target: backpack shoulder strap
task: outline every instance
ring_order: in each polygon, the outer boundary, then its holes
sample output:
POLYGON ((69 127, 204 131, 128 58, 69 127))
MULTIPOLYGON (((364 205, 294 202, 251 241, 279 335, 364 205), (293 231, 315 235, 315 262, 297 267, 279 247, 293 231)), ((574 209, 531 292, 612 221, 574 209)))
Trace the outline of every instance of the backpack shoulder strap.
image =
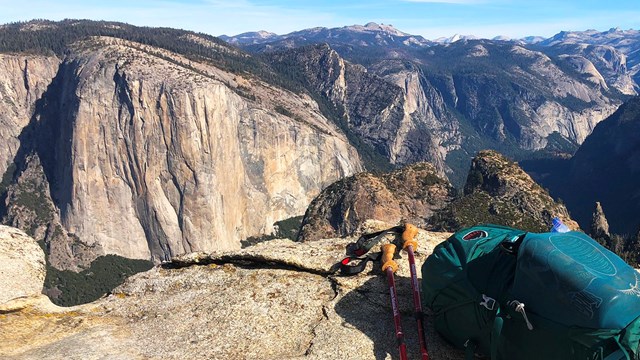
POLYGON ((490 356, 491 360, 498 360, 498 346, 499 340, 501 336, 503 324, 503 319, 500 313, 500 308, 498 308, 493 323, 491 334, 490 342, 491 346, 490 351, 490 356))

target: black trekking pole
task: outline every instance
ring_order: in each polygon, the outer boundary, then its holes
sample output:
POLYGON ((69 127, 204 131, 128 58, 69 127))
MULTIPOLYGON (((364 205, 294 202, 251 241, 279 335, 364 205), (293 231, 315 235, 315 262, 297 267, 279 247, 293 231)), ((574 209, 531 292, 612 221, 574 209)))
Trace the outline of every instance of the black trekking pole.
POLYGON ((406 346, 404 342, 404 334, 401 327, 401 318, 398 305, 397 296, 394 278, 394 273, 397 271, 398 267, 397 263, 393 259, 393 257, 395 252, 396 246, 392 244, 386 244, 382 246, 383 255, 382 253, 382 270, 386 273, 389 286, 395 329, 396 337, 398 344, 401 360, 407 360, 406 346))
POLYGON ((415 261, 414 254, 414 250, 417 250, 418 245, 414 238, 418 232, 418 228, 412 224, 406 223, 404 232, 402 234, 403 248, 407 253, 410 266, 411 282, 413 292, 413 296, 415 316, 417 321, 418 333, 420 343, 421 359, 424 360, 429 360, 427 350, 423 324, 424 315, 422 309, 420 297, 420 293, 415 261))

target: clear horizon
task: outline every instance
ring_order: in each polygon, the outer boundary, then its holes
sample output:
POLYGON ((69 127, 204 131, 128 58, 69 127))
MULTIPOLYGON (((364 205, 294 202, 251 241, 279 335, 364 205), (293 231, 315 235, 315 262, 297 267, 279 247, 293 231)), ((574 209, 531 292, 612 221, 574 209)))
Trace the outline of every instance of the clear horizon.
POLYGON ((620 0, 611 5, 606 2, 591 0, 567 0, 562 2, 543 0, 533 2, 512 0, 395 0, 387 1, 375 0, 367 1, 357 0, 346 3, 335 0, 328 1, 286 0, 255 1, 247 0, 147 0, 135 1, 113 0, 108 3, 94 0, 65 0, 61 1, 27 0, 17 7, 15 2, 0 0, 0 24, 37 19, 61 20, 66 18, 117 21, 139 26, 173 27, 216 35, 235 35, 246 32, 262 30, 280 34, 316 27, 330 28, 365 24, 369 22, 392 25, 400 31, 433 39, 461 34, 489 38, 500 36, 519 38, 527 36, 538 36, 549 37, 561 31, 581 31, 592 29, 603 31, 617 27, 623 29, 640 29, 640 4, 635 0, 620 0))

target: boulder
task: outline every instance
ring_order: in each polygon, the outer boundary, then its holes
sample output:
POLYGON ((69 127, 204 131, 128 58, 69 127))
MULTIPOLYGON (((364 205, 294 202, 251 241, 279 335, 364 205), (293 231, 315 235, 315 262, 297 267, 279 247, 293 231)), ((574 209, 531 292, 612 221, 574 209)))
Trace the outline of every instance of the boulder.
POLYGON ((609 231, 609 225, 603 210, 600 202, 596 202, 594 212, 592 216, 591 226, 590 231, 590 235, 595 239, 601 239, 605 240, 610 239, 611 235, 609 231))
POLYGON ((8 226, 0 225, 0 304, 4 303, 15 298, 33 295, 41 293, 43 288, 46 273, 45 256, 43 251, 35 240, 22 231, 8 226))

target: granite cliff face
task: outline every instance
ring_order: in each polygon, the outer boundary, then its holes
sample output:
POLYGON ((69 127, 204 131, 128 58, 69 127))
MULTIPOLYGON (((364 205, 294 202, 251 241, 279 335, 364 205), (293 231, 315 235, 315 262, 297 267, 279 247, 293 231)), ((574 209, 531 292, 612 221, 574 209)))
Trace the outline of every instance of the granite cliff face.
POLYGON ((613 46, 601 44, 591 44, 558 42, 549 47, 547 52, 557 56, 561 60, 566 61, 574 70, 583 75, 592 82, 608 90, 610 87, 626 95, 636 95, 638 86, 633 79, 633 73, 638 70, 628 69, 627 55, 613 46))
POLYGON ((637 95, 640 79, 640 31, 631 29, 623 30, 616 28, 612 28, 607 31, 601 32, 595 30, 577 31, 563 31, 548 39, 544 40, 540 44, 546 47, 547 51, 555 54, 576 55, 592 63, 597 70, 612 87, 627 95, 637 95))
POLYGON ((363 66, 347 62, 334 50, 326 44, 322 44, 269 54, 271 61, 281 67, 294 68, 310 90, 320 94, 334 110, 335 116, 332 120, 336 122, 358 149, 369 169, 390 170, 389 164, 404 165, 419 161, 428 161, 436 165, 439 171, 444 175, 445 166, 428 129, 422 122, 414 119, 415 106, 416 101, 407 97, 422 95, 407 94, 401 87, 367 71, 363 66))
POLYGON ((29 124, 35 111, 37 101, 45 91, 56 73, 60 60, 55 56, 0 54, 0 97, 1 101, 0 122, 0 174, 5 174, 9 166, 13 161, 20 146, 20 136, 24 128, 29 124))
MULTIPOLYGON (((13 178, 18 180, 27 166, 29 154, 37 154, 41 163, 43 186, 51 196, 54 207, 47 217, 60 222, 64 233, 95 249, 93 256, 110 253, 132 258, 163 260, 177 254, 200 250, 239 248, 241 238, 270 232, 275 221, 304 213, 309 202, 325 186, 340 178, 362 170, 358 154, 336 127, 321 114, 315 102, 307 96, 294 94, 251 77, 244 78, 205 63, 195 63, 177 53, 116 38, 96 37, 73 44, 59 68, 56 61, 48 74, 56 74, 29 119, 16 125, 16 133, 27 134, 13 155, 19 170, 13 178)), ((21 221, 17 207, 10 202, 5 207, 5 220, 18 225, 21 221)), ((54 266, 73 269, 76 264, 54 261, 54 266)))
POLYGON ((21 230, 3 225, 0 225, 0 279, 2 279, 2 285, 0 285, 0 306, 5 303, 18 297, 38 295, 42 292, 46 272, 45 267, 45 258, 44 253, 35 241, 21 230))
POLYGON ((540 52, 516 44, 479 40, 457 42, 447 47, 439 47, 428 53, 422 60, 436 69, 427 77, 442 94, 448 105, 464 115, 480 138, 498 142, 506 150, 510 141, 515 141, 519 150, 541 150, 549 145, 551 134, 557 133, 570 142, 580 144, 591 131, 597 122, 609 115, 621 102, 607 92, 606 88, 596 87, 589 81, 574 76, 563 68, 563 63, 540 52))
POLYGON ((393 163, 408 164, 418 161, 430 161, 441 174, 455 177, 451 164, 447 164, 447 156, 449 152, 459 149, 464 138, 457 118, 448 108, 441 90, 436 88, 429 80, 426 74, 429 70, 425 70, 417 64, 406 60, 385 60, 371 66, 371 72, 400 88, 403 95, 403 119, 397 131, 397 139, 392 146, 394 156, 392 158, 393 163))

